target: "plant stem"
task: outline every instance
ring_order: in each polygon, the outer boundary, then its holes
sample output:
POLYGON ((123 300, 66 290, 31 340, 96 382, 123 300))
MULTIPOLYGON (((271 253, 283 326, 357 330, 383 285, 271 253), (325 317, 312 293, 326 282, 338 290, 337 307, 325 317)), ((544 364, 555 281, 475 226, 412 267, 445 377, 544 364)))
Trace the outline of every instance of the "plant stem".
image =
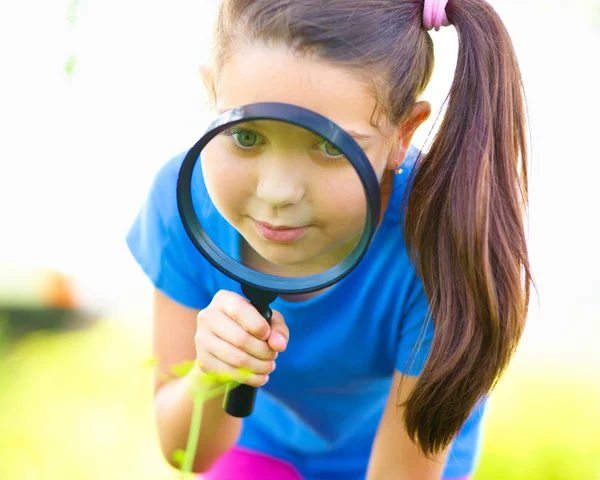
POLYGON ((225 393, 227 385, 223 385, 208 391, 197 391, 194 395, 194 406, 188 439, 184 461, 181 470, 182 475, 180 480, 185 480, 186 473, 192 473, 193 466, 198 443, 201 425, 204 402, 225 393))
POLYGON ((184 474, 192 472, 194 461, 198 443, 201 424, 204 401, 205 402, 204 393, 200 392, 194 396, 194 407, 193 412, 184 461, 182 468, 182 480, 186 479, 184 474))

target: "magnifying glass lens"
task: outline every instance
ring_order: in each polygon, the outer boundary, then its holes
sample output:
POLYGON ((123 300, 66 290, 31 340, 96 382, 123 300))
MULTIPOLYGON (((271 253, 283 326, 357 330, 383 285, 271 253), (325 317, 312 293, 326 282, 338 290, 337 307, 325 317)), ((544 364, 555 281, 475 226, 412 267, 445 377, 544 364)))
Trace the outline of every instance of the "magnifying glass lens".
POLYGON ((234 125, 215 136, 204 148, 193 172, 194 212, 215 244, 235 260, 254 270, 286 278, 309 276, 324 272, 342 263, 356 247, 365 229, 367 213, 365 191, 357 171, 339 147, 310 130, 285 122, 273 120, 255 120, 234 125))

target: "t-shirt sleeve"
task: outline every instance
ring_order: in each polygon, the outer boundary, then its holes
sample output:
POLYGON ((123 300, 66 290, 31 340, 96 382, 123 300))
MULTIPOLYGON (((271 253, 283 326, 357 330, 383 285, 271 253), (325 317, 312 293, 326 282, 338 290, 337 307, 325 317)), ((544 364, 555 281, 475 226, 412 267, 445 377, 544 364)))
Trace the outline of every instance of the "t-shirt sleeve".
POLYGON ((430 351, 434 332, 433 321, 429 313, 429 303, 422 284, 415 273, 407 292, 405 306, 399 327, 398 334, 396 361, 396 369, 405 375, 412 376, 418 376, 422 371, 430 351))
POLYGON ((127 245, 133 256, 157 289, 178 303, 191 308, 204 308, 211 300, 208 286, 209 264, 196 249, 185 231, 178 212, 176 197, 176 186, 179 169, 185 156, 184 152, 166 163, 156 175, 147 198, 129 230, 126 239, 127 245))

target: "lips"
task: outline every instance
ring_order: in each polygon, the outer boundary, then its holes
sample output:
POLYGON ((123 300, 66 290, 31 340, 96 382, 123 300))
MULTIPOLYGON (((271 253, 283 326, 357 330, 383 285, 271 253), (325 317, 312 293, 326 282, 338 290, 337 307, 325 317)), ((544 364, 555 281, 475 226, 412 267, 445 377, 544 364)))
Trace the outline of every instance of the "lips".
POLYGON ((267 240, 276 242, 287 243, 295 242, 304 236, 308 230, 309 226, 298 227, 286 226, 277 226, 262 222, 252 219, 255 227, 260 235, 267 240))

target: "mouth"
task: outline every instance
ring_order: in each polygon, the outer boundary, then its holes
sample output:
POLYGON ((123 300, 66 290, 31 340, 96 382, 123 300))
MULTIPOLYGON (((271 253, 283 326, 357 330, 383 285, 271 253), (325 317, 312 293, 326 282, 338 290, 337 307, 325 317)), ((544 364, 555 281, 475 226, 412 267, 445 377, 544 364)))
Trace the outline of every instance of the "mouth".
POLYGON ((303 226, 299 227, 280 225, 274 225, 264 222, 260 222, 252 218, 255 227, 260 236, 267 240, 282 243, 291 243, 297 241, 305 235, 309 228, 309 226, 303 226))

